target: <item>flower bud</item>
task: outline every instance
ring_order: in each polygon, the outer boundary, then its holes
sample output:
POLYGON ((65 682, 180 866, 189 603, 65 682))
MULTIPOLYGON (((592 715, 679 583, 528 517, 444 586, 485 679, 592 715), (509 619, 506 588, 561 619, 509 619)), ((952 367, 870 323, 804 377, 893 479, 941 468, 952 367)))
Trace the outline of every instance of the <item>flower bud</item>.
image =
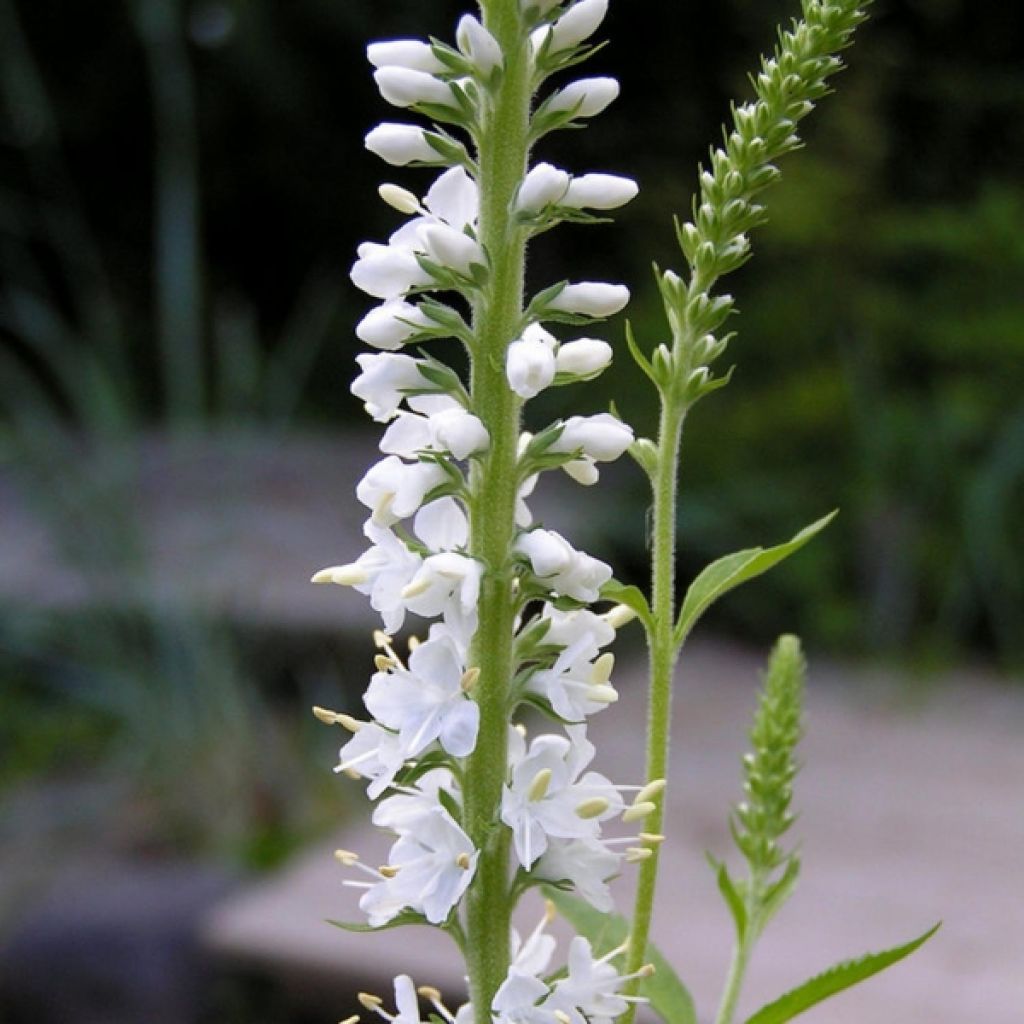
POLYGON ((525 330, 523 336, 510 344, 506 354, 506 375, 511 389, 523 399, 531 399, 552 383, 556 372, 556 359, 553 351, 555 342, 551 335, 535 324, 525 330))
POLYGON ((442 265, 465 276, 470 273, 470 268, 475 264, 484 264, 484 258, 482 250, 478 243, 463 232, 443 223, 436 223, 423 228, 422 238, 430 256, 442 265))
POLYGON ((465 15, 458 24, 456 36, 460 49, 483 75, 488 75, 504 61, 500 46, 491 33, 473 15, 465 15))
POLYGON ((554 310, 594 317, 607 317, 621 311, 629 301, 630 293, 626 286, 595 282, 583 282, 568 285, 551 301, 550 308, 554 310))
POLYGON ((553 112, 568 112, 577 117, 591 117, 601 113, 618 97, 620 90, 619 82, 607 76, 577 80, 553 95, 548 102, 547 109, 553 112))
POLYGON ((597 29, 604 19, 608 8, 608 0, 580 0, 555 22, 550 31, 550 52, 554 53, 575 47, 590 37, 597 29))
POLYGON ((398 107, 408 107, 422 103, 427 103, 450 107, 455 105, 454 96, 450 87, 444 82, 425 72, 397 66, 386 66, 377 70, 373 76, 381 94, 386 101, 398 107))
POLYGON ((439 156, 427 140, 427 135, 424 130, 413 125, 393 123, 382 123, 368 133, 365 140, 366 148, 392 166, 403 166, 416 162, 438 162, 439 156))
POLYGON ((608 366, 612 359, 612 348, 608 343, 599 340, 584 338, 561 345, 557 353, 556 360, 556 368, 558 372, 584 377, 588 377, 598 373, 608 366))
POLYGON ((560 203, 570 186, 570 177, 568 173, 548 163, 540 163, 531 169, 520 186, 515 203, 516 211, 528 213, 537 213, 550 204, 560 203))
POLYGON ((367 48, 367 58, 372 65, 379 69, 385 67, 398 67, 432 74, 446 71, 445 65, 434 55, 432 48, 428 43, 419 40, 404 39, 372 43, 367 48))
POLYGON ((635 181, 626 177, 614 175, 594 173, 581 176, 573 179, 562 201, 562 205, 578 209, 587 208, 602 210, 611 210, 622 206, 631 201, 638 193, 639 189, 635 181))
POLYGON ((417 306, 399 299, 386 302, 367 313, 356 327, 355 333, 360 340, 376 348, 388 351, 399 349, 404 342, 418 333, 420 329, 429 327, 434 325, 417 306))
POLYGON ((569 452, 579 450, 596 461, 612 461, 618 458, 627 450, 634 440, 633 429, 607 412, 591 416, 574 416, 567 421, 561 434, 551 447, 552 452, 569 452))

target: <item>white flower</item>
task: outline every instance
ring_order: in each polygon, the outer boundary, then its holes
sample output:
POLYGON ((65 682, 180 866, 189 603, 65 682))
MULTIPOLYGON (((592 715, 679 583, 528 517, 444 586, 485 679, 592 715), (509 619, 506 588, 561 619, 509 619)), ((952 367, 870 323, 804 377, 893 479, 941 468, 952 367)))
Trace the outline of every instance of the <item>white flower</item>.
POLYGON ((402 108, 424 103, 451 107, 455 106, 455 98, 451 88, 447 83, 426 72, 399 66, 384 66, 375 71, 373 76, 383 99, 394 105, 402 108))
POLYGON ((506 354, 506 375, 511 389, 523 399, 531 399, 552 383, 556 372, 555 348, 557 343, 553 336, 535 323, 525 329, 522 336, 509 345, 506 354))
POLYGON ((551 668, 539 670, 532 675, 528 684, 528 690, 547 699, 557 714, 568 721, 579 722, 587 716, 598 712, 617 700, 617 695, 609 680, 613 656, 609 653, 595 663, 591 660, 598 654, 592 636, 585 635, 563 650, 551 668))
POLYGON ((479 418, 467 411, 453 400, 451 407, 427 417, 412 413, 399 413, 389 427, 380 443, 381 452, 412 458, 420 451, 447 451, 457 459, 465 459, 470 455, 486 449, 489 443, 489 435, 479 418))
POLYGON ((483 569, 482 564, 469 557, 453 552, 442 552, 426 558, 418 571, 403 591, 403 600, 410 611, 427 618, 443 615, 445 623, 459 643, 466 644, 476 630, 477 622, 477 605, 483 569))
POLYGON ((513 831, 513 842, 519 862, 528 870, 547 848, 549 838, 596 838, 600 832, 600 822, 617 814, 623 806, 616 790, 604 776, 590 771, 580 779, 580 773, 593 757, 594 749, 580 727, 570 727, 571 739, 560 735, 536 736, 525 755, 516 750, 511 751, 513 764, 510 782, 503 790, 501 818, 513 831))
POLYGON ((399 349, 403 343, 423 329, 437 326, 417 306, 399 299, 391 299, 370 311, 357 326, 355 332, 359 339, 376 348, 391 351, 399 349))
POLYGON ((394 456, 388 456, 370 468, 356 487, 357 499, 372 511, 372 521, 375 525, 389 526, 414 514, 428 493, 447 480, 444 470, 433 462, 406 463, 394 456))
POLYGON ((547 849, 534 867, 533 872, 536 877, 556 882, 565 881, 571 882, 577 894, 597 909, 606 912, 612 912, 614 906, 608 882, 618 874, 621 862, 620 856, 608 849, 598 839, 588 838, 566 840, 549 838, 547 849))
POLYGON ((387 798, 376 805, 372 815, 372 821, 375 826, 393 831, 399 835, 415 831, 421 820, 435 811, 439 805, 439 793, 443 790, 454 796, 457 790, 453 774, 446 768, 436 768, 427 772, 417 780, 415 789, 403 791, 387 798))
POLYGON ((529 559, 534 575, 553 592, 586 603, 591 603, 599 599, 601 587, 611 578, 612 570, 607 564, 580 551, 574 550, 564 537, 554 531, 538 529, 521 535, 514 548, 529 559))
POLYGON ((465 833, 440 806, 422 819, 414 832, 401 836, 392 848, 388 860, 389 866, 395 870, 394 876, 383 880, 367 890, 360 901, 360 908, 368 914, 370 926, 381 927, 406 908, 422 914, 434 925, 444 922, 471 882, 476 869, 478 853, 465 833))
POLYGON ((352 394, 363 400, 366 411, 378 422, 386 422, 394 417, 407 391, 424 387, 427 381, 420 371, 418 361, 409 355, 387 353, 377 354, 364 353, 357 356, 356 361, 362 371, 355 379, 350 388, 352 394))
POLYGON ((530 169, 519 188, 515 202, 515 210, 531 214, 539 212, 546 206, 559 203, 566 194, 570 186, 570 174, 548 163, 541 163, 530 169))
POLYGON ((356 286, 371 296, 387 300, 396 299, 415 287, 424 287, 432 283, 432 276, 421 267, 411 249, 393 245, 364 242, 357 249, 358 258, 350 273, 351 279, 356 286))
POLYGON ((415 986, 411 978, 407 975, 399 975, 394 980, 395 1005, 398 1013, 390 1018, 391 1024, 423 1024, 419 1010, 418 998, 415 986))
POLYGON ((568 959, 568 976, 557 981, 550 1002, 553 1008, 565 1007, 574 1024, 608 1024, 625 1012, 632 1000, 619 996, 619 990, 629 978, 618 974, 617 970, 608 962, 608 957, 595 959, 589 941, 582 936, 575 936, 570 944, 568 959), (571 1012, 574 1008, 580 1015, 575 1017, 571 1012))
POLYGON ((560 1024, 555 1010, 537 1004, 550 993, 549 987, 537 977, 512 966, 505 980, 496 993, 492 1003, 493 1024, 560 1024))
POLYGON ((588 637, 597 650, 615 641, 616 633, 604 616, 598 615, 588 609, 583 609, 563 611, 550 604, 545 604, 540 617, 550 623, 544 639, 544 643, 567 648, 578 642, 581 637, 588 637))
POLYGON ((438 152, 429 143, 427 133, 422 129, 413 125, 386 122, 379 125, 369 132, 365 139, 366 148, 393 166, 405 166, 412 163, 433 163, 444 162, 438 152))
POLYGON ((369 797, 374 800, 389 787, 405 762, 406 756, 397 735, 382 728, 374 722, 363 723, 353 737, 340 750, 339 763, 334 770, 339 773, 353 772, 364 778, 370 779, 371 783, 367 790, 369 797))
POLYGON ((435 56, 431 45, 419 40, 401 39, 372 43, 367 48, 367 58, 372 65, 379 69, 385 67, 399 67, 432 74, 444 72, 447 67, 435 56))
POLYGON ((550 27, 550 52, 555 53, 578 46, 595 32, 606 16, 609 0, 579 0, 550 27))
POLYGON ((611 346, 606 342, 594 339, 584 338, 563 344, 559 347, 556 357, 556 372, 583 377, 591 377, 599 373, 609 365, 612 360, 613 352, 611 346))
POLYGON ((376 720, 386 727, 397 732, 406 757, 414 757, 436 740, 453 757, 466 757, 475 749, 479 720, 479 707, 461 688, 465 667, 457 647, 450 637, 436 632, 429 640, 415 648, 409 659, 408 669, 398 665, 386 672, 375 672, 364 698, 365 705, 376 720))
POLYGON ((580 450, 583 455, 600 462, 617 460, 634 441, 633 429, 609 413, 603 413, 591 416, 575 416, 566 421, 562 432, 549 449, 554 452, 568 453, 580 450))
POLYGON ((638 194, 639 188, 635 181, 626 177, 608 174, 592 173, 573 178, 560 205, 579 209, 588 208, 603 210, 616 209, 628 203, 638 194))
POLYGON ((597 77, 577 80, 554 94, 545 104, 545 110, 552 112, 568 112, 577 117, 591 117, 601 113, 618 97, 620 90, 619 82, 609 77, 597 77))
POLYGON ((503 58, 500 46, 491 33, 474 16, 466 15, 458 23, 456 37, 460 49, 483 75, 487 76, 496 68, 502 64, 503 58))
POLYGON ((423 225, 420 235, 426 253, 436 262, 464 276, 469 276, 474 265, 484 265, 485 259, 481 245, 462 231, 443 223, 423 225))
POLYGON ((630 297, 629 290, 624 286, 598 282, 583 282, 567 285, 548 305, 554 310, 595 317, 606 317, 621 311, 628 302, 630 297))
POLYGON ((372 608, 382 616, 385 630, 396 633, 404 623, 405 607, 401 597, 402 592, 419 569, 423 561, 420 555, 410 550, 392 531, 375 526, 371 521, 364 525, 364 532, 374 544, 353 563, 321 570, 313 578, 314 583, 332 583, 351 586, 359 592, 370 596, 372 608))
POLYGON ((453 551, 467 545, 469 531, 468 520, 462 509, 452 497, 443 497, 421 507, 414 518, 414 533, 432 552, 453 551))

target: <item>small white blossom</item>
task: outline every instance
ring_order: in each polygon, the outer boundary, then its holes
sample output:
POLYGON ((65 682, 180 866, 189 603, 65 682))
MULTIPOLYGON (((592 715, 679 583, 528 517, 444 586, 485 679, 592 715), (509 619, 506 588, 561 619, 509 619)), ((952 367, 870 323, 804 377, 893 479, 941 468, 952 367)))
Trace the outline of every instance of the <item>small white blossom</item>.
POLYGON ((414 518, 414 534, 433 552, 453 551, 465 546, 468 541, 469 529, 467 515, 452 497, 443 497, 421 507, 414 518))
POLYGON ((528 690, 547 699, 557 714, 568 721, 578 722, 590 715, 603 710, 617 699, 617 695, 609 683, 607 667, 612 660, 612 655, 607 655, 596 664, 591 660, 597 655, 597 649, 590 635, 585 635, 562 651, 551 668, 538 670, 529 679, 528 690))
POLYGON ((572 839, 568 840, 549 838, 546 851, 536 864, 533 871, 536 876, 553 882, 568 881, 572 883, 576 894, 600 911, 610 912, 615 908, 608 882, 618 874, 622 859, 595 838, 572 839))
POLYGON ((584 455, 596 461, 603 462, 617 460, 634 441, 633 429, 609 413, 603 413, 591 416, 574 416, 565 422, 563 431, 551 446, 550 451, 567 453, 579 450, 584 455))
POLYGON ((390 786, 403 766, 406 758, 403 747, 397 735, 384 729, 375 723, 364 723, 348 742, 341 748, 336 772, 353 772, 372 781, 366 792, 371 799, 376 799, 390 786))
POLYGON ((381 452, 412 458, 420 451, 447 451, 457 459, 465 459, 470 455, 486 449, 489 443, 488 432, 479 419, 453 400, 451 407, 429 416, 424 416, 413 413, 399 413, 391 423, 380 443, 381 452))
POLYGON ((371 927, 381 927, 405 909, 423 914, 431 924, 443 923, 472 881, 479 855, 466 834, 440 806, 434 812, 421 820, 415 831, 401 836, 392 848, 388 860, 389 866, 395 870, 394 877, 386 878, 369 888, 360 900, 360 908, 367 913, 371 927))
POLYGON ((500 46, 492 34, 473 15, 464 15, 457 25, 456 36, 459 47, 481 74, 487 76, 503 63, 503 58, 500 46))
POLYGON ((433 74, 444 72, 447 68, 435 55, 430 44, 419 40, 402 39, 372 43, 367 48, 367 59, 375 68, 398 67, 433 74))
POLYGON ((482 265, 486 262, 483 251, 478 242, 460 230, 443 223, 423 225, 420 234, 425 252, 436 262, 464 276, 469 276, 474 265, 482 265))
POLYGON ((602 210, 610 210, 618 208, 630 202, 639 193, 639 187, 632 179, 616 175, 597 173, 592 173, 573 178, 562 201, 562 205, 578 209, 587 208, 602 210))
POLYGON ((351 393, 364 401, 364 407, 375 421, 386 422, 394 417, 407 391, 422 388, 426 383, 426 379, 419 370, 419 362, 409 355, 385 353, 378 354, 362 353, 355 358, 362 371, 355 379, 350 387, 351 393))
POLYGON ((533 167, 527 174, 519 188, 515 203, 515 210, 526 213, 537 213, 549 205, 559 204, 570 188, 570 174, 548 163, 540 163, 533 167))
POLYGON ((595 959, 590 943, 582 936, 575 936, 570 944, 567 976, 556 982, 550 1004, 553 1008, 563 1008, 573 1024, 610 1024, 626 1011, 631 1000, 621 996, 618 992, 629 977, 619 975, 607 958, 595 959))
POLYGON ((424 329, 437 326, 417 306, 397 298, 393 298, 370 311, 358 324, 355 331, 358 338, 368 344, 381 350, 392 351, 399 349, 406 341, 424 329))
POLYGON ((550 992, 549 987, 538 978, 513 966, 509 970, 507 977, 496 993, 492 1003, 493 1024, 560 1024, 554 1008, 545 1008, 541 1002, 550 992))
POLYGON ((413 125, 386 122, 379 125, 369 132, 365 139, 366 148, 392 166, 405 166, 412 163, 436 163, 442 161, 439 153, 431 146, 423 129, 413 125))
POLYGON ((610 105, 620 94, 620 85, 615 79, 608 77, 597 77, 577 80, 554 94, 545 105, 546 110, 553 112, 569 112, 578 117, 590 117, 598 115, 610 105))
POLYGON ((535 323, 525 329, 521 338, 515 340, 508 347, 506 354, 506 375, 511 389, 523 399, 531 399, 552 383, 556 372, 555 348, 557 343, 553 336, 535 323))
POLYGON ((483 568, 475 559, 453 552, 442 552, 426 558, 403 592, 403 599, 407 609, 428 619, 443 615, 445 624, 459 643, 467 644, 477 627, 477 605, 483 568))
POLYGON ((522 535, 516 543, 515 549, 529 559, 534 574, 539 581, 555 593, 586 603, 591 603, 599 599, 601 587, 611 578, 612 570, 607 564, 575 549, 558 532, 539 529, 522 535))
POLYGON ((451 107, 455 106, 455 98, 451 88, 447 83, 426 72, 398 66, 384 66, 375 71, 373 76, 383 98, 393 105, 404 108, 424 103, 451 107))
POLYGON ((611 363, 613 355, 612 347, 605 341, 583 338, 560 345, 556 357, 556 366, 557 372, 583 377, 590 377, 599 373, 611 363))
POLYGON ((373 825, 392 831, 398 835, 414 832, 422 820, 433 813, 439 805, 439 794, 443 789, 454 797, 457 793, 456 783, 450 770, 446 768, 435 768, 420 776, 414 789, 402 791, 379 802, 374 809, 372 819, 373 825))
POLYGON ((588 609, 580 609, 564 611, 550 604, 546 604, 542 610, 541 617, 550 623, 544 639, 544 643, 564 647, 569 647, 578 642, 581 637, 588 637, 596 650, 609 645, 615 640, 616 634, 615 630, 602 615, 598 615, 588 609))
POLYGON ((408 668, 396 666, 388 671, 374 674, 364 699, 366 707, 378 722, 397 733, 406 757, 414 757, 436 740, 453 757, 466 757, 475 749, 479 720, 479 706, 465 694, 461 684, 465 669, 459 650, 449 636, 435 631, 429 640, 415 648, 409 659, 408 668))
POLYGON ((571 739, 561 735, 543 735, 535 738, 526 752, 514 749, 509 753, 513 764, 510 781, 503 790, 501 818, 513 831, 513 842, 519 862, 528 870, 547 848, 549 838, 597 838, 600 832, 600 822, 620 812, 622 805, 616 790, 604 776, 594 772, 579 775, 593 757, 594 749, 578 726, 570 729, 571 739), (583 816, 579 812, 582 807, 589 810, 583 816), (588 813, 591 806, 596 808, 595 813, 588 813))
POLYGON ((374 297, 387 300, 397 299, 415 287, 423 287, 431 284, 433 279, 429 273, 421 267, 412 250, 401 246, 364 242, 357 249, 358 258, 350 273, 351 280, 361 290, 374 297))
POLYGON ((608 6, 608 0, 579 0, 549 28, 550 52, 555 53, 578 46, 592 35, 604 20, 608 6))
POLYGON ((621 311, 629 301, 630 295, 629 290, 625 286, 598 282, 583 282, 567 285, 549 304, 551 309, 570 313, 596 317, 607 317, 621 311))
POLYGON ((415 513, 428 493, 446 481, 447 477, 443 469, 435 463, 429 462, 406 463, 394 456, 388 456, 370 468, 356 487, 356 494, 360 502, 372 511, 372 521, 375 525, 389 526, 415 513))

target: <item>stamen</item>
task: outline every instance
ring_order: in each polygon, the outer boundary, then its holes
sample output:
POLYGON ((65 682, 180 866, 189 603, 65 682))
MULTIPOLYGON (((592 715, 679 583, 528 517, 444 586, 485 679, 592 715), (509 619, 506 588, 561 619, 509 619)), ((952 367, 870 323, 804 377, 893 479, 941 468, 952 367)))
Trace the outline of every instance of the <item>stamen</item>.
POLYGON ((615 660, 615 655, 609 652, 602 655, 594 662, 591 673, 591 682, 596 685, 603 685, 608 683, 614 668, 615 660))
POLYGON ((399 212, 407 215, 411 215, 421 212, 421 208, 418 198, 409 190, 392 183, 384 183, 379 186, 378 193, 381 199, 388 205, 399 212))
POLYGON ((598 817, 606 812, 611 805, 607 799, 602 797, 595 797, 584 801, 575 808, 575 812, 578 817, 584 820, 589 820, 598 817))
POLYGON ((630 944, 629 938, 627 940, 614 948, 607 953, 596 962, 600 963, 606 963, 618 956, 628 951, 630 944))
POLYGON ((424 985, 417 988, 417 993, 422 997, 432 1002, 441 1000, 442 996, 439 990, 431 986, 424 985))
POLYGON ((460 684, 463 691, 468 694, 472 692, 479 680, 481 675, 481 669, 477 665, 466 670, 462 677, 460 684))
POLYGON ((625 857, 626 863, 638 863, 648 859, 652 856, 654 851, 648 847, 631 847, 627 849, 625 857))
POLYGON ((357 996, 358 1001, 367 1009, 371 1010, 375 1010, 383 1004, 383 1000, 378 996, 360 991, 357 996))
POLYGON ((407 647, 409 652, 411 653, 420 646, 421 642, 420 638, 415 635, 410 635, 407 641, 407 647))
POLYGON ((513 727, 516 732, 522 737, 525 738, 527 734, 526 726, 520 723, 516 723, 513 727))
POLYGON ((345 565, 330 567, 320 570, 311 577, 311 582, 315 584, 334 584, 344 586, 357 586, 368 582, 370 578, 365 570, 353 563, 345 565))
POLYGON ((457 866, 464 870, 468 870, 471 865, 471 857, 467 852, 463 851, 456 859, 457 866))
POLYGON ((665 779, 657 779, 650 782, 642 788, 636 798, 636 802, 648 802, 652 800, 663 792, 667 784, 665 779))
POLYGON ((622 816, 622 820, 627 823, 644 818, 656 810, 656 805, 650 802, 637 801, 631 807, 626 810, 622 816))
POLYGON ((404 587, 400 593, 401 599, 406 600, 417 597, 429 590, 432 585, 430 579, 425 577, 418 581, 412 582, 404 587))
POLYGON ((666 837, 664 835, 660 834, 644 832, 640 832, 638 838, 644 843, 650 845, 658 845, 664 842, 666 837))
POLYGON ((347 867, 351 867, 358 863, 359 857, 357 853, 343 849, 338 849, 334 851, 334 857, 343 865, 347 867))
POLYGON ((439 990, 431 986, 420 986, 417 990, 418 994, 429 1001, 434 1008, 444 1019, 449 1024, 455 1024, 455 1017, 445 1004, 443 1003, 442 996, 439 990))
POLYGON ((359 1015, 352 1015, 344 1020, 339 1022, 339 1024, 357 1024, 360 1020, 359 1015))
POLYGON ((374 664, 379 672, 386 672, 395 667, 395 663, 391 658, 384 654, 377 654, 374 659, 374 664))
POLYGON ((375 646, 382 649, 388 647, 392 644, 392 640, 391 636, 382 630, 376 628, 373 632, 373 641, 375 646))
POLYGON ((603 615, 606 622, 614 629, 618 630, 632 621, 637 617, 637 613, 626 605, 620 604, 615 606, 603 615))
POLYGON ((555 1010, 553 1013, 554 1018, 561 1024, 572 1024, 572 1021, 568 1014, 561 1010, 555 1010))
POLYGON ((387 865, 381 865, 378 870, 380 875, 387 879, 393 879, 398 875, 400 868, 395 866, 387 865))
POLYGON ((553 774, 551 769, 541 769, 535 776, 527 792, 527 798, 529 802, 537 802, 541 800, 546 796, 553 774))
POLYGON ((340 772, 350 779, 357 781, 362 779, 363 777, 358 771, 350 767, 342 768, 340 772))
POLYGON ((349 715, 340 712, 336 717, 337 723, 353 734, 359 731, 363 724, 361 721, 349 715))
POLYGON ((600 685, 587 688, 587 694, 588 698, 593 701, 598 703, 611 704, 617 702, 619 698, 618 692, 611 685, 600 685))
POLYGON ((315 705, 312 709, 313 715, 322 723, 328 725, 334 725, 338 723, 338 715, 337 713, 315 705))

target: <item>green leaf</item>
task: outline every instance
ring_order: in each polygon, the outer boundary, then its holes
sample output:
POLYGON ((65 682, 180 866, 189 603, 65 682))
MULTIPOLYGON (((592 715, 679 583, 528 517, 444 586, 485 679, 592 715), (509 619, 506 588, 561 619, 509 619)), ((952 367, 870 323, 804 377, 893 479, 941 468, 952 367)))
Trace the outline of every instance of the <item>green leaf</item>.
POLYGON ((601 588, 600 595, 602 599, 625 605, 635 612, 648 630, 653 630, 653 616, 645 595, 636 585, 625 585, 616 580, 612 579, 601 588))
POLYGON ((783 1024, 830 997, 863 981, 910 955, 934 935, 941 925, 937 924, 917 939, 892 949, 837 964, 763 1008, 747 1020, 745 1024, 783 1024))
POLYGON ((718 860, 708 853, 707 858, 716 875, 718 887, 733 918, 737 935, 737 941, 743 941, 747 929, 748 919, 745 903, 736 886, 725 863, 718 860))
POLYGON ((746 549, 724 557, 710 564, 696 577, 686 593, 676 625, 674 638, 677 645, 681 645, 696 622, 712 603, 727 592, 745 582, 762 574, 800 549, 829 524, 838 513, 834 511, 802 530, 788 542, 774 547, 746 549))
POLYGON ((349 932, 360 933, 374 933, 410 925, 424 925, 432 927, 437 927, 430 924, 423 915, 410 911, 405 911, 383 925, 374 927, 369 924, 334 920, 327 920, 331 925, 349 932))
MULTIPOLYGON (((655 974, 641 982, 640 993, 649 1000, 651 1008, 668 1024, 697 1024, 696 1010, 689 991, 655 946, 648 944, 646 959, 655 966, 655 974)), ((629 934, 628 922, 619 915, 602 912, 576 897, 551 887, 545 887, 544 893, 578 932, 590 941, 596 953, 600 954, 624 942, 629 934)))

